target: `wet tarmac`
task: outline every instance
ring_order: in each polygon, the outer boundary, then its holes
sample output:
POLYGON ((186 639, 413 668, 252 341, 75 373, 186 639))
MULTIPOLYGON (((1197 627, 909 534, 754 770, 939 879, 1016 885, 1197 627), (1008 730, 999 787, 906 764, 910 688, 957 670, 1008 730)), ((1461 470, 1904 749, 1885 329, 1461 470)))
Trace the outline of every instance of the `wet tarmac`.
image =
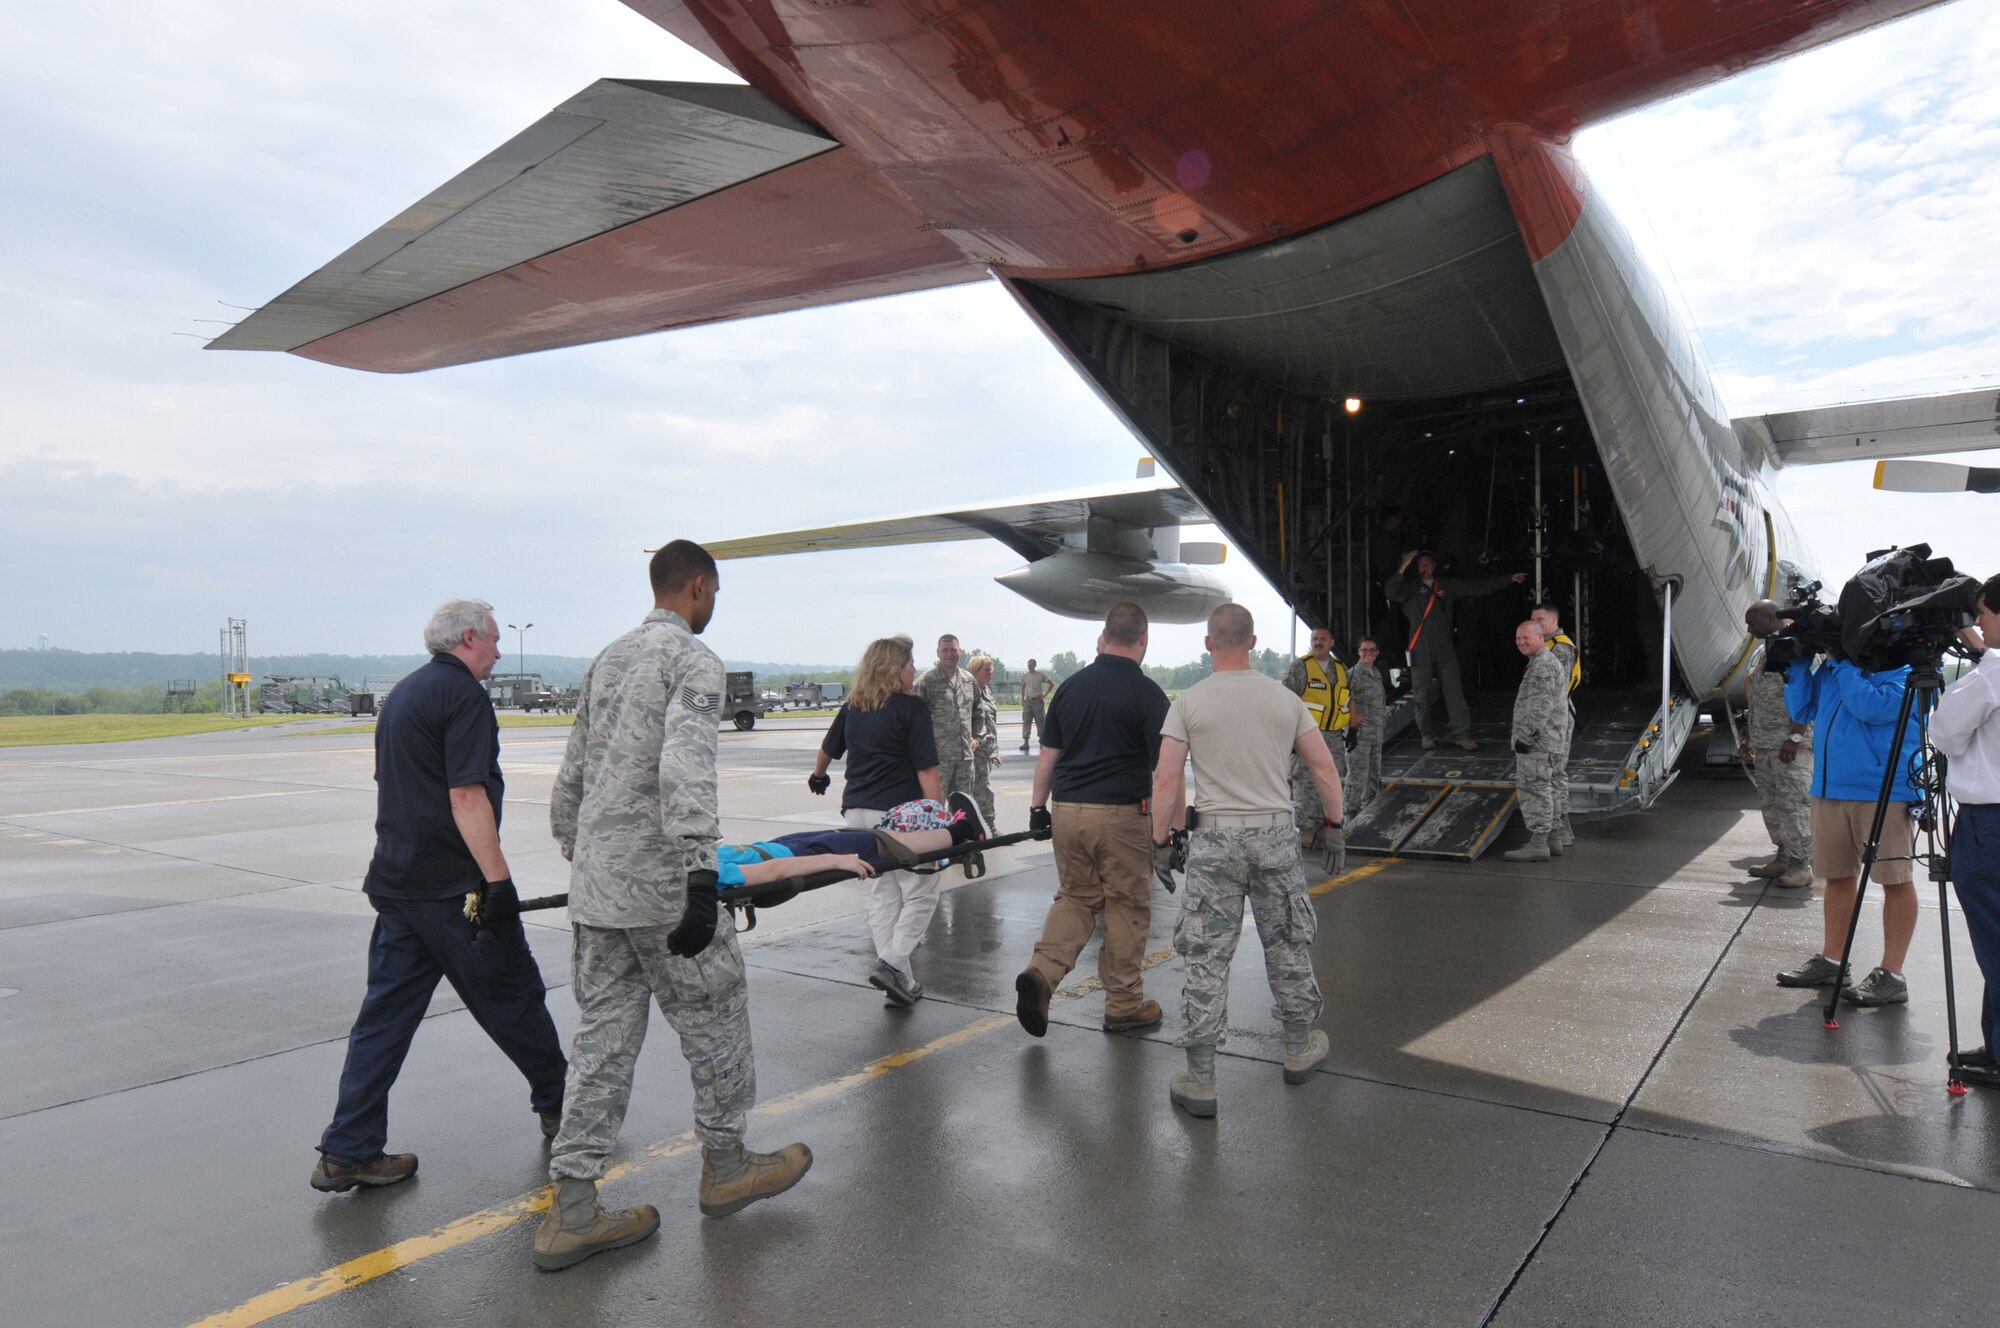
MULTIPOLYGON (((1743 869, 1769 850, 1746 782, 1684 778, 1654 812, 1583 830, 1575 852, 1544 867, 1375 860, 1318 887, 1320 973, 1334 1058, 1308 1086, 1285 1086, 1253 924, 1236 961, 1217 1120, 1193 1121, 1167 1105, 1179 1008, 1171 897, 1157 895, 1147 988, 1170 1012, 1160 1031, 1106 1036, 1089 950, 1041 1041, 1012 1020, 1012 979, 1030 953, 1055 882, 1045 844, 997 852, 992 875, 948 892, 916 964, 929 995, 911 1012, 888 1010, 862 977, 868 945, 851 885, 770 910, 747 941, 760 1092, 751 1145, 806 1140, 817 1164, 796 1191, 719 1222, 697 1215, 687 1076, 671 1035, 648 1042, 608 1201, 661 1206, 659 1238, 548 1276, 527 1259, 546 1158, 522 1081, 446 991, 420 1034, 392 1101, 391 1147, 422 1155, 418 1177, 386 1191, 323 1196, 305 1185, 360 992, 370 912, 357 890, 373 836, 369 739, 322 723, 149 742, 0 752, 0 1324, 14 1325, 1167 1324, 1990 1324, 2000 1320, 1989 1233, 2000 1226, 2000 1094, 1948 1098, 1937 898, 1928 886, 1904 1009, 1844 1011, 1839 1032, 1823 1031, 1814 997, 1770 982, 1818 945, 1818 900, 1755 883, 1743 869)), ((836 819, 803 785, 823 721, 778 720, 722 736, 725 833, 745 839, 836 819)), ((509 793, 503 839, 524 896, 565 888, 544 816, 565 730, 505 731, 509 793)), ((559 1028, 573 1028, 562 914, 530 922, 559 1028)), ((1029 762, 1010 747, 998 776, 1002 830, 1024 826, 1029 762)), ((1960 1028, 1976 1042, 1977 973, 1960 938, 1960 1028)), ((1856 959, 1872 964, 1880 934, 1872 906, 1856 959)))

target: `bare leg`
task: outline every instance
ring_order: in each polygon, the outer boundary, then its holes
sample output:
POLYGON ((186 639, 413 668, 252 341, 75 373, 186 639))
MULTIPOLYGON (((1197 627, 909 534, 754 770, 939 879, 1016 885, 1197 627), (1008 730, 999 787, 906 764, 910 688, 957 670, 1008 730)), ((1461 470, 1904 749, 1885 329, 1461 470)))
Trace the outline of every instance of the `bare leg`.
POLYGON ((1881 966, 1892 973, 1901 974, 1920 914, 1918 894, 1913 882, 1883 885, 1884 897, 1883 923, 1885 942, 1881 966))

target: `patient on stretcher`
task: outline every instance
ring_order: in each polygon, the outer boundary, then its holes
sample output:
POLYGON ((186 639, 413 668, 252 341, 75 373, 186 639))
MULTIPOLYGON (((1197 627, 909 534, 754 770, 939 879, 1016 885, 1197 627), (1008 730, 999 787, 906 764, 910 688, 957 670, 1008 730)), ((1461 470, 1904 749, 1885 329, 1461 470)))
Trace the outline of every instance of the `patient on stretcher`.
POLYGON ((916 867, 919 856, 949 847, 974 844, 989 838, 989 831, 974 802, 967 794, 953 793, 948 806, 928 798, 907 802, 886 811, 876 829, 827 828, 804 831, 743 845, 718 844, 718 889, 760 884, 832 871, 845 872, 865 879, 884 866, 894 869, 916 867))

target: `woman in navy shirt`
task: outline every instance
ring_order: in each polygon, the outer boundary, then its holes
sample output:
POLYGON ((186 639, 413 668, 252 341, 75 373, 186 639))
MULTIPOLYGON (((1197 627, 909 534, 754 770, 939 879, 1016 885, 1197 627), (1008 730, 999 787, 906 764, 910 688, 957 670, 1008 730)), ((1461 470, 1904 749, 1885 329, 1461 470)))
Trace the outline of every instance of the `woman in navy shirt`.
MULTIPOLYGON (((888 809, 922 797, 942 801, 936 750, 928 707, 911 691, 916 675, 911 640, 895 636, 870 643, 857 669, 854 684, 821 745, 809 787, 822 795, 829 786, 829 762, 846 757, 842 812, 849 826, 874 829, 888 809)), ((911 1006, 923 993, 909 962, 937 907, 938 875, 887 870, 862 882, 867 918, 878 958, 867 973, 867 981, 883 991, 892 1005, 911 1006)))

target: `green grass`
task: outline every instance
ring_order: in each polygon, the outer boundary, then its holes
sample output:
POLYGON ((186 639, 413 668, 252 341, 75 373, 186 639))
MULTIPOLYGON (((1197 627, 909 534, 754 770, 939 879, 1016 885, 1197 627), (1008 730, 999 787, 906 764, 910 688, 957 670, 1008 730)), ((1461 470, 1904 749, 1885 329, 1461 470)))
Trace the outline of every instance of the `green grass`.
POLYGON ((301 716, 264 716, 237 718, 219 715, 187 714, 129 715, 111 714, 89 714, 85 715, 0 717, 0 747, 107 743, 205 733, 298 721, 301 716))

